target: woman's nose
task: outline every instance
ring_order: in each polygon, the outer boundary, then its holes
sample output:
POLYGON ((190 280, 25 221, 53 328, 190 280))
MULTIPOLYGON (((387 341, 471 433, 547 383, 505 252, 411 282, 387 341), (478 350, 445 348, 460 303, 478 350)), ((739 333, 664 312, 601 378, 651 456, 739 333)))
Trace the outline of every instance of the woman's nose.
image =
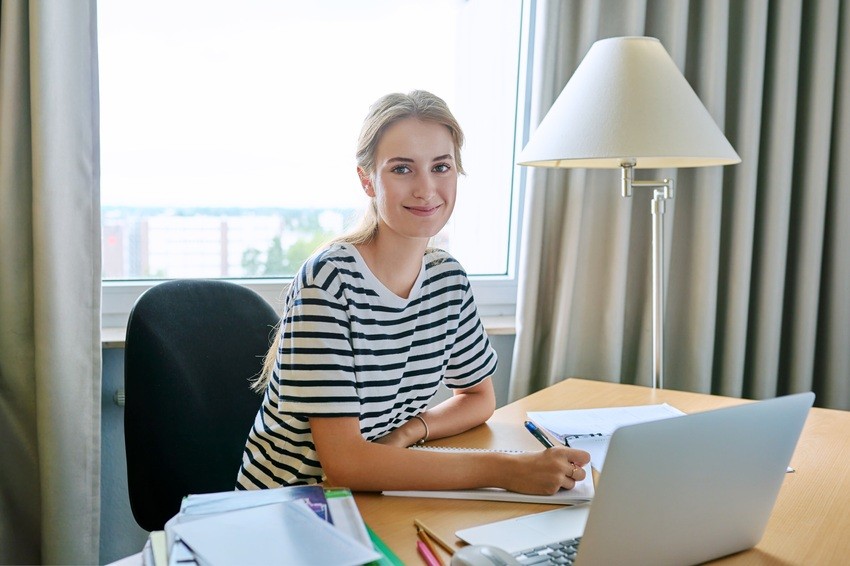
POLYGON ((420 180, 415 186, 413 195, 417 198, 427 201, 431 200, 435 195, 437 186, 436 181, 428 177, 420 180))

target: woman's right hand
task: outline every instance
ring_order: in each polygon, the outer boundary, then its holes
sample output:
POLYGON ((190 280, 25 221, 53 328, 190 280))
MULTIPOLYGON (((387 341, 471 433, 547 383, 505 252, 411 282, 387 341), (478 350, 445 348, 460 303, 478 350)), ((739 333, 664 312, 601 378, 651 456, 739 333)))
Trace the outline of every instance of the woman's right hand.
POLYGON ((587 473, 584 468, 590 461, 590 455, 585 451, 557 446, 540 451, 523 454, 517 457, 518 470, 514 473, 507 474, 505 489, 521 493, 540 495, 550 495, 556 493, 560 488, 572 489, 576 483, 584 479, 587 473))

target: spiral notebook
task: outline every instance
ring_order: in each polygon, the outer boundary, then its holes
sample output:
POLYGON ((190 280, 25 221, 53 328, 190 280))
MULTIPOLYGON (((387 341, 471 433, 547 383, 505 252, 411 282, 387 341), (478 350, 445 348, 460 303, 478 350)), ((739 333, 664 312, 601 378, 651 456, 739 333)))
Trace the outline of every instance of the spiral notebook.
POLYGON ((408 448, 411 450, 441 452, 462 452, 471 453, 494 452, 512 454, 521 454, 526 452, 522 450, 502 449, 475 448, 467 447, 437 446, 433 446, 415 445, 408 448))
MULTIPOLYGON (((498 488, 487 488, 460 490, 394 490, 382 491, 383 495, 391 496, 454 499, 479 500, 536 503, 559 505, 576 505, 586 503, 592 500, 595 490, 590 470, 588 468, 585 479, 577 483, 573 489, 568 490, 562 489, 552 495, 532 495, 513 492, 498 488)), ((448 447, 417 446, 410 449, 443 452, 495 452, 520 454, 525 451, 517 450, 485 449, 478 448, 448 447)))

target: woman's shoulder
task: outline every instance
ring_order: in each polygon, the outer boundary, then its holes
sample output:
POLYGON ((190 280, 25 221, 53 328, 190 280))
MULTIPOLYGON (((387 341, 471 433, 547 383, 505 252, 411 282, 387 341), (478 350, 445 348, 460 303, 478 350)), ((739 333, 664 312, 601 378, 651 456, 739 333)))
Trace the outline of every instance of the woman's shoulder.
POLYGON ((330 280, 344 276, 356 276, 356 257, 349 244, 335 242, 325 246, 317 251, 306 260, 299 271, 297 278, 305 285, 311 285, 326 286, 330 280))
POLYGON ((457 260, 447 251, 441 248, 433 247, 428 247, 425 251, 425 259, 427 263, 435 263, 452 262, 457 263, 457 260))
POLYGON ((449 252, 439 248, 428 248, 425 253, 424 260, 426 271, 433 273, 437 272, 444 273, 452 273, 467 279, 466 271, 457 259, 452 256, 449 252))

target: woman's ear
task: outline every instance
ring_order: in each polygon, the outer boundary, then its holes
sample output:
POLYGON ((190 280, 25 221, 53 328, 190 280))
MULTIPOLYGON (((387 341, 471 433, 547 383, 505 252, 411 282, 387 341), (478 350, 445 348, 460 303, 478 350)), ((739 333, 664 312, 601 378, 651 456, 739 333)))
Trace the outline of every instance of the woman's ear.
POLYGON ((375 195, 374 189, 371 178, 365 171, 362 167, 358 166, 357 171, 361 184, 366 194, 370 197, 374 197, 375 195))

